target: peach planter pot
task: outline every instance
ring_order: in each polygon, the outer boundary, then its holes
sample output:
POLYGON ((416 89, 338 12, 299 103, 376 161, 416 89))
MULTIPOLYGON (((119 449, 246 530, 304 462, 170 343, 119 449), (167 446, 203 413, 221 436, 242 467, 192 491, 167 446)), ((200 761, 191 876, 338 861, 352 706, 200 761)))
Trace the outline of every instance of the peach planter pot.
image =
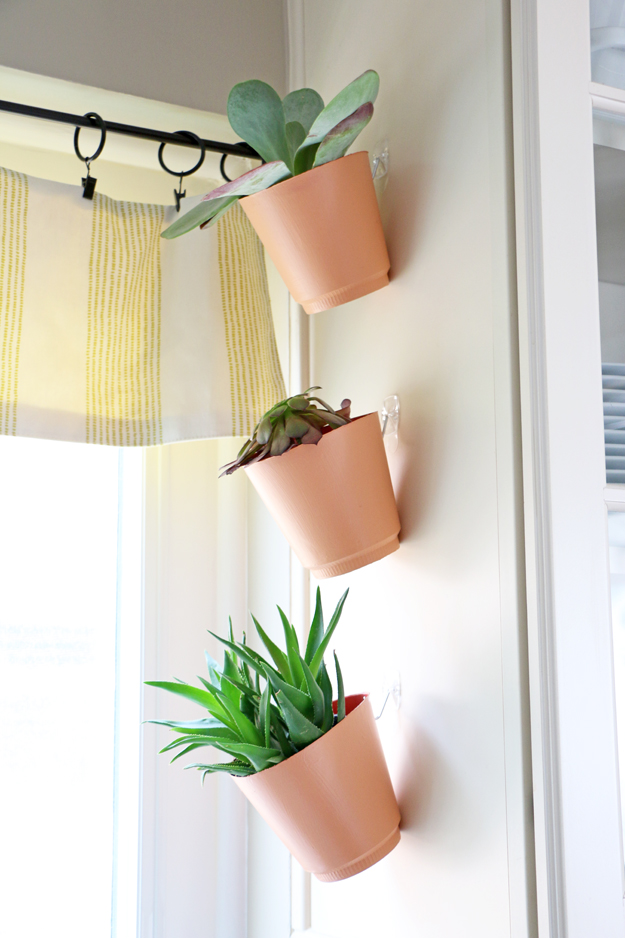
POLYGON ((244 198, 240 202, 293 297, 309 314, 332 308, 377 290, 388 284, 389 261, 367 153, 362 151, 341 158, 284 181, 268 189, 244 198))
POLYGON ((317 445, 300 445, 284 453, 245 467, 246 472, 303 565, 319 579, 340 575, 376 561, 398 549, 400 524, 377 412, 371 413, 325 434, 317 445))
POLYGON ((400 841, 400 815, 381 746, 370 702, 363 694, 346 698, 346 717, 326 734, 303 750, 279 764, 254 775, 233 780, 302 866, 322 881, 336 881, 348 878, 368 868, 388 854, 400 841))

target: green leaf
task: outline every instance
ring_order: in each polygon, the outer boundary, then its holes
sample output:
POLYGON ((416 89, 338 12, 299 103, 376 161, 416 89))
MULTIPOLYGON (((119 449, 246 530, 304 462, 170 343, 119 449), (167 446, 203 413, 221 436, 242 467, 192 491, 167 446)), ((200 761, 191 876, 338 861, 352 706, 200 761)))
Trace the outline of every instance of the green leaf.
POLYGON ((284 682, 276 672, 272 669, 268 669, 267 674, 269 681, 276 692, 281 691, 299 711, 307 715, 312 715, 313 711, 313 706, 312 701, 309 696, 298 688, 288 683, 284 682))
POLYGON ((324 635, 324 622, 320 588, 317 586, 316 597, 315 610, 308 637, 305 656, 306 661, 309 665, 324 635))
POLYGON ((274 89, 266 83, 258 80, 250 80, 235 85, 230 92, 227 105, 227 113, 230 124, 236 133, 259 153, 262 158, 268 163, 275 160, 281 160, 288 164, 290 157, 286 135, 286 123, 282 102, 274 89))
MULTIPOLYGON (((240 681, 238 681, 234 678, 229 678, 231 684, 233 684, 240 691, 242 695, 253 701, 259 696, 256 691, 240 681)), ((207 682, 200 676, 198 676, 200 681, 210 690, 214 692, 220 689, 220 687, 215 687, 207 682)))
POLYGON ((289 399, 288 405, 292 410, 297 411, 303 411, 307 409, 309 403, 306 397, 302 395, 298 395, 289 399))
POLYGON ((238 705, 233 703, 225 694, 220 693, 220 701, 228 712, 245 742, 256 745, 260 745, 262 741, 261 736, 256 726, 239 710, 238 705))
POLYGON ((156 720, 144 721, 157 725, 161 725, 173 729, 180 730, 184 730, 188 732, 199 730, 203 728, 210 731, 211 728, 220 727, 224 725, 220 721, 211 717, 193 721, 174 721, 156 720))
POLYGON ((322 736, 322 731, 312 722, 307 719, 291 702, 281 691, 278 694, 279 703, 282 709, 292 742, 300 749, 306 746, 322 736))
POLYGON ((339 722, 345 718, 345 699, 343 679, 336 652, 334 652, 334 656, 337 678, 337 722, 339 722))
POLYGON ((226 763, 198 764, 188 764, 184 769, 197 769, 203 771, 202 783, 207 774, 222 772, 226 772, 232 775, 243 777, 255 774, 255 771, 251 764, 236 759, 232 762, 226 763))
POLYGON ((312 169, 319 143, 306 145, 306 139, 295 155, 293 165, 293 175, 297 176, 312 169))
POLYGON ((313 167, 317 167, 326 163, 343 157, 358 136, 370 121, 373 114, 373 104, 367 102, 338 124, 328 133, 319 146, 316 152, 313 167))
POLYGON ((300 652, 299 645, 296 633, 282 609, 278 606, 278 611, 282 622, 287 650, 289 665, 293 679, 293 683, 300 687, 304 682, 304 673, 300 661, 300 652))
POLYGON ((263 445, 263 446, 269 441, 273 427, 271 419, 267 414, 261 421, 256 430, 256 437, 259 443, 263 445))
POLYGON ((215 733, 221 734, 226 733, 231 734, 232 730, 217 721, 196 721, 192 722, 156 721, 148 721, 148 722, 159 725, 165 726, 178 732, 182 731, 187 735, 196 735, 209 736, 215 733))
POLYGON ((239 709, 252 723, 256 723, 257 712, 256 707, 256 700, 242 693, 239 705, 239 709))
POLYGON ((228 715, 224 710, 215 694, 207 690, 203 690, 194 686, 183 683, 152 681, 145 681, 147 685, 154 686, 163 689, 191 700, 203 706, 219 719, 224 715, 227 719, 228 715))
MULTIPOLYGON (((253 684, 248 665, 245 661, 241 661, 241 675, 243 680, 247 685, 249 689, 253 690, 253 684)), ((242 634, 242 641, 241 643, 245 648, 246 644, 246 635, 245 630, 242 634)))
POLYGON ((203 222, 199 228, 203 230, 212 227, 222 218, 239 199, 239 196, 233 196, 231 200, 229 199, 227 204, 221 208, 213 215, 208 220, 203 222))
POLYGON ((280 455, 290 448, 291 444, 291 440, 285 431, 283 422, 281 420, 275 427, 272 439, 270 452, 271 456, 276 456, 280 455))
POLYGON ((326 668, 324 662, 322 662, 319 669, 318 676, 318 682, 324 694, 324 721, 321 728, 324 733, 328 731, 333 725, 333 719, 334 717, 332 705, 333 700, 332 685, 326 668))
POLYGON ((293 684, 293 680, 288 660, 284 653, 268 636, 252 614, 252 618, 260 638, 272 657, 275 664, 284 680, 293 684))
POLYGON ((266 748, 270 748, 271 728, 271 711, 270 707, 271 701, 270 685, 267 683, 262 695, 260 702, 259 713, 261 734, 264 739, 264 744, 266 748))
POLYGON ((286 123, 297 122, 303 126, 306 135, 309 131, 314 121, 324 108, 324 102, 320 95, 314 90, 310 88, 302 88, 287 94, 282 103, 286 123))
POLYGON ((291 157, 291 166, 295 154, 306 136, 306 131, 302 125, 296 120, 286 124, 286 131, 287 141, 291 157))
POLYGON ((364 104, 375 101, 379 88, 379 76, 374 70, 367 70, 342 90, 320 113, 312 125, 306 138, 297 152, 294 164, 295 175, 312 167, 316 153, 316 149, 327 134, 341 122, 364 104))
POLYGON ((339 601, 330 621, 328 628, 323 638, 316 651, 310 664, 310 669, 314 677, 316 677, 319 667, 330 640, 335 629, 338 624, 349 590, 347 589, 339 601))
POLYGON ((307 689, 313 705, 313 722, 321 729, 324 723, 325 707, 324 695, 320 686, 315 680, 307 664, 304 659, 299 658, 304 672, 307 689))
POLYGON ((293 414, 287 417, 285 423, 285 431, 290 438, 299 439, 305 435, 310 429, 310 425, 304 417, 293 414))
POLYGON ((214 741, 231 741, 236 743, 241 741, 238 737, 234 735, 232 730, 224 727, 220 731, 216 728, 210 735, 185 734, 184 736, 178 737, 160 750, 161 754, 183 745, 187 745, 191 743, 195 743, 199 746, 212 746, 214 741))
POLYGON ((248 759, 257 771, 261 771, 269 766, 283 761, 284 755, 278 750, 250 744, 242 743, 234 744, 219 744, 214 747, 233 755, 241 755, 248 759))
POLYGON ((186 747, 185 749, 178 753, 170 760, 170 764, 172 764, 180 758, 190 752, 200 747, 210 745, 209 743, 203 742, 194 742, 186 747))
POLYGON ((266 667, 270 667, 268 662, 260 655, 248 647, 235 644, 209 631, 209 634, 213 635, 217 640, 232 650, 255 671, 260 673, 264 676, 266 667))
MULTIPOLYGON (((240 681, 241 675, 238 666, 238 655, 232 652, 228 651, 224 653, 224 660, 223 675, 229 679, 235 681, 240 681)), ((236 644, 232 638, 229 640, 234 644, 236 644)))
POLYGON ((320 143, 331 130, 365 104, 375 102, 379 88, 379 75, 373 70, 367 70, 338 93, 320 113, 309 130, 304 146, 308 146, 314 143, 320 143))
POLYGON ((221 682, 221 693, 237 708, 239 708, 242 692, 224 675, 221 682))
POLYGON ((287 738, 285 731, 280 722, 275 719, 272 719, 272 731, 283 755, 287 758, 297 752, 297 749, 291 741, 287 738))
POLYGON ((180 216, 160 234, 162 238, 171 239, 178 237, 210 221, 218 214, 223 214, 238 200, 239 196, 230 196, 208 202, 202 201, 188 212, 180 216))
POLYGON ((219 690, 220 684, 221 669, 219 666, 217 661, 206 651, 204 653, 210 680, 212 685, 219 690))

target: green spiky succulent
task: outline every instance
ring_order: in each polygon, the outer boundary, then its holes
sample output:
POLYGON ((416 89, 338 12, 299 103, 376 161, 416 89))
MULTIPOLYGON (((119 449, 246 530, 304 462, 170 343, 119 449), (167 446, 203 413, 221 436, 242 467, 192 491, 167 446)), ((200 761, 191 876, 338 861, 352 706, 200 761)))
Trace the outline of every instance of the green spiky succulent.
POLYGON ((253 616, 256 631, 271 657, 273 665, 246 644, 245 635, 240 643, 234 639, 231 621, 229 639, 213 636, 226 646, 222 668, 206 653, 209 680, 200 677, 203 688, 183 682, 149 681, 145 683, 193 700, 208 711, 208 716, 196 721, 149 721, 171 728, 178 736, 160 752, 180 749, 171 762, 201 747, 211 747, 234 757, 232 762, 194 763, 185 767, 201 770, 203 780, 208 773, 223 772, 238 776, 248 776, 279 763, 321 737, 345 716, 345 697, 340 666, 334 653, 337 682, 337 712, 334 714, 332 686, 323 658, 340 618, 348 590, 341 598, 325 630, 320 593, 318 588, 315 610, 304 655, 302 657, 295 630, 282 610, 278 607, 285 635, 286 654, 271 640, 253 616))
POLYGON ((250 439, 246 441, 234 461, 222 467, 221 475, 229 475, 239 468, 272 456, 281 455, 291 448, 303 444, 317 444, 322 438, 324 431, 337 428, 350 422, 351 400, 344 399, 339 410, 335 411, 324 401, 312 393, 321 388, 313 387, 303 393, 279 402, 266 412, 256 426, 250 439))
POLYGON ((233 130, 259 154, 264 163, 234 180, 213 190, 197 205, 162 232, 162 236, 169 239, 177 237, 199 226, 204 227, 216 223, 240 198, 257 193, 287 179, 342 157, 371 119, 379 87, 379 75, 373 70, 367 70, 348 85, 325 106, 322 97, 313 89, 305 88, 291 92, 282 100, 271 86, 259 80, 251 80, 234 85, 230 93, 227 107, 228 117, 233 130))

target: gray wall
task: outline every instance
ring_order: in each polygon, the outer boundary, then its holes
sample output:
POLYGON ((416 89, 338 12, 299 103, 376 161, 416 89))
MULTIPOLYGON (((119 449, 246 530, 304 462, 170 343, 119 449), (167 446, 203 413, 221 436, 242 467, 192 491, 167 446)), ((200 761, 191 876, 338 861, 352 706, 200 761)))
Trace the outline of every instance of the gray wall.
POLYGON ((224 114, 230 86, 248 78, 259 78, 272 84, 280 94, 285 92, 286 58, 283 0, 126 0, 2 0, 0 7, 0 65, 108 89, 224 114))

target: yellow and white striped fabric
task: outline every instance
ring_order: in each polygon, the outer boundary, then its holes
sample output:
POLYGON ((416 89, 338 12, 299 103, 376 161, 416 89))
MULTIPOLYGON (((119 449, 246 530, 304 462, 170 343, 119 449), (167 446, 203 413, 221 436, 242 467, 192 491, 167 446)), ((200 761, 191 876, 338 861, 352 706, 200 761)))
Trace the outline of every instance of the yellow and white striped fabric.
MULTIPOLYGON (((171 242, 159 234, 176 216, 172 207, 117 201, 97 192, 93 201, 82 199, 82 188, 41 180, 0 167, 0 433, 114 445, 148 445, 192 439, 249 434, 260 415, 285 394, 273 327, 262 244, 238 205, 209 230, 197 230, 171 242)), ((183 201, 183 211, 197 204, 197 199, 183 201)))

